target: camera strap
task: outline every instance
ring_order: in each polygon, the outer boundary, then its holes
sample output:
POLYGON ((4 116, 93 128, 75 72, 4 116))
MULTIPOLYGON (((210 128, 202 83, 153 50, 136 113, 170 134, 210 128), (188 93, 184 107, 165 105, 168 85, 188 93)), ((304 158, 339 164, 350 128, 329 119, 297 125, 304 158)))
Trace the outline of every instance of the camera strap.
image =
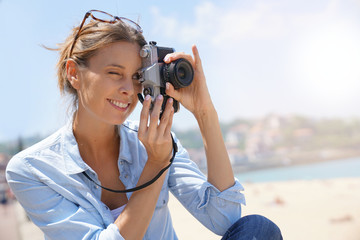
POLYGON ((160 177, 171 165, 173 161, 178 150, 177 144, 175 142, 172 135, 171 134, 173 150, 173 154, 169 162, 170 162, 168 165, 161 170, 160 171, 154 178, 147 182, 141 185, 130 189, 120 190, 116 190, 105 187, 99 184, 91 178, 90 177, 86 172, 83 172, 83 173, 87 179, 88 179, 96 185, 100 187, 105 190, 116 193, 125 193, 137 191, 142 189, 150 185, 160 178, 160 177))

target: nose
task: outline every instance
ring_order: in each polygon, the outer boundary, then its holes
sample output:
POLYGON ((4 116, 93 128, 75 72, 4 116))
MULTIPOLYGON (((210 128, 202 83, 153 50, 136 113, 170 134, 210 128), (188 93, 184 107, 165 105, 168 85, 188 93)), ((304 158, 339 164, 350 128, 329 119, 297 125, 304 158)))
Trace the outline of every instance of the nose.
POLYGON ((119 92, 126 95, 133 95, 134 93, 134 87, 133 82, 131 78, 128 78, 124 79, 124 80, 119 88, 119 92))

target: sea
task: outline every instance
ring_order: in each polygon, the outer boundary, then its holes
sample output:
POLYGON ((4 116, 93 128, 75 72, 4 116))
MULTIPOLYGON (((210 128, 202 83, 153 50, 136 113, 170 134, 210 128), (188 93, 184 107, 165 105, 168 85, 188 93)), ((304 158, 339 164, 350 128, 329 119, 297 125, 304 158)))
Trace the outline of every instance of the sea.
POLYGON ((305 165, 301 165, 281 167, 272 168, 234 174, 240 182, 264 182, 281 181, 302 180, 325 179, 341 178, 356 177, 360 177, 360 156, 355 158, 351 158, 338 160, 334 160, 325 162, 313 163, 305 165))

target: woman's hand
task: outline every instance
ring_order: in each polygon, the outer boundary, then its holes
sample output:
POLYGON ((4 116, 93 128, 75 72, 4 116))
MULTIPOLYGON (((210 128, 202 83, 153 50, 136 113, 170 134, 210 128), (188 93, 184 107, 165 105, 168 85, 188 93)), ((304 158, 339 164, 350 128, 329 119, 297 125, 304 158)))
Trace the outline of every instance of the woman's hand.
MULTIPOLYGON (((171 127, 174 112, 172 98, 167 101, 165 109, 159 122, 160 111, 163 100, 163 96, 159 95, 156 100, 152 111, 150 111, 151 101, 150 95, 148 95, 143 102, 143 106, 140 117, 140 122, 138 132, 138 138, 144 145, 148 155, 148 159, 143 169, 137 184, 139 186, 150 181, 159 171, 169 164, 171 158, 172 150, 171 127)), ((163 185, 166 177, 166 171, 156 181, 147 187, 133 193, 125 208, 119 216, 114 222, 117 226, 122 236, 126 239, 143 239, 152 217, 163 185)))
POLYGON ((177 52, 169 54, 164 58, 164 63, 169 63, 176 60, 180 58, 184 58, 190 62, 194 70, 194 77, 193 81, 190 86, 176 90, 174 88, 172 84, 168 83, 166 85, 166 94, 172 97, 177 100, 186 108, 196 116, 200 116, 208 111, 214 109, 208 89, 206 83, 206 79, 203 70, 202 66, 201 61, 197 47, 193 44, 192 49, 194 59, 191 55, 177 52))
POLYGON ((167 84, 166 93, 177 100, 186 108, 193 113, 199 125, 200 131, 203 137, 203 142, 207 159, 208 177, 208 181, 221 191, 225 190, 234 184, 234 177, 231 165, 221 131, 219 120, 208 90, 199 54, 195 44, 192 48, 194 59, 189 55, 182 53, 175 53, 169 54, 165 57, 164 62, 169 63, 179 58, 184 58, 190 62, 194 69, 194 79, 190 86, 176 90, 174 88, 171 84, 167 84))
POLYGON ((161 107, 163 100, 162 94, 157 97, 152 111, 150 113, 151 100, 150 95, 147 95, 143 103, 143 106, 140 117, 140 122, 138 132, 138 136, 139 140, 143 143, 146 149, 148 156, 148 163, 152 163, 156 166, 162 169, 164 167, 168 164, 171 157, 172 152, 172 148, 171 129, 174 111, 173 106, 173 99, 169 98, 166 104, 166 106, 159 123, 159 119, 161 107), (150 114, 150 120, 148 119, 150 114))

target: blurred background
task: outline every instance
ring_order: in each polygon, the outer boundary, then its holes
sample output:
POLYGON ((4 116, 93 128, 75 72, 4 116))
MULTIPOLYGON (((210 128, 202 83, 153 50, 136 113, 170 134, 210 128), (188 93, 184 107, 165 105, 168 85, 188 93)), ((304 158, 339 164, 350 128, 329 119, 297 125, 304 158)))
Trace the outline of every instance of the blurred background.
MULTIPOLYGON (((46 137, 63 125, 68 119, 68 100, 60 95, 57 86, 56 71, 57 53, 47 50, 41 46, 54 47, 65 39, 73 27, 79 25, 87 10, 96 9, 132 19, 140 24, 148 41, 155 40, 159 45, 190 53, 192 44, 198 45, 210 92, 220 119, 224 137, 237 178, 243 183, 247 200, 244 215, 254 213, 266 215, 277 223, 283 231, 284 239, 360 239, 360 109, 358 105, 360 101, 360 0, 295 0, 291 1, 275 0, 174 1, 124 1, 120 0, 98 1, 50 1, 0 0, 0 20, 2 24, 0 36, 0 199, 0 219, 12 219, 6 221, 0 220, 0 239, 25 239, 29 232, 36 231, 21 210, 8 189, 4 175, 6 165, 12 155, 46 137)), ((206 162, 196 121, 183 107, 174 117, 174 130, 196 163, 206 174, 206 162)), ((180 205, 170 205, 174 211, 174 224, 180 239, 192 239, 185 234, 196 227, 196 223, 188 225, 180 205)), ((197 239, 220 239, 206 230, 197 239)), ((130 119, 138 120, 141 107, 140 103, 130 119)))

